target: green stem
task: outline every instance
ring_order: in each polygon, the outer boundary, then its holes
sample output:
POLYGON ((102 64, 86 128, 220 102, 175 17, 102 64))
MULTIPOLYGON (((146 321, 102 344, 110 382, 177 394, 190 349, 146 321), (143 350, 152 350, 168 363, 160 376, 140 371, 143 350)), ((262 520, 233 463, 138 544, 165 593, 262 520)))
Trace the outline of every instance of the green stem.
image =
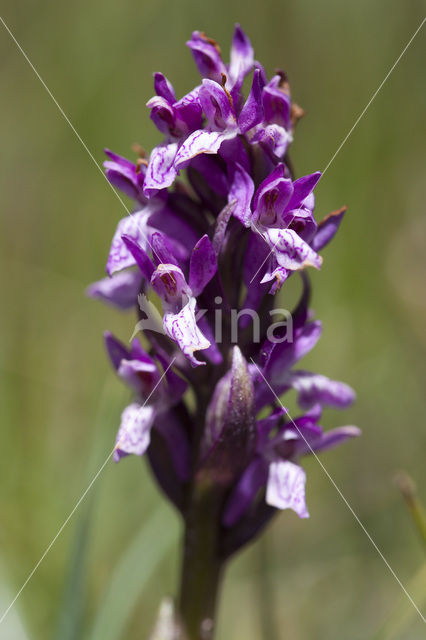
POLYGON ((223 564, 218 553, 219 515, 220 500, 218 495, 208 487, 204 487, 195 485, 191 502, 185 521, 185 537, 179 603, 179 610, 186 634, 185 640, 212 640, 214 633, 214 625, 217 600, 221 579, 223 564))

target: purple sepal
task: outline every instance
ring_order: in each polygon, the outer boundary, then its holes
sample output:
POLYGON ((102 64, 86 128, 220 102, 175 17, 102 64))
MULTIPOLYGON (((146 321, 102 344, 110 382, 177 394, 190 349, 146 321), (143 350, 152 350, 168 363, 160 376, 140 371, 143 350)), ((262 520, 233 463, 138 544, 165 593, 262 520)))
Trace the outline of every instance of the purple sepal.
POLYGON ((212 242, 216 255, 218 256, 225 244, 226 234, 229 222, 231 218, 234 208, 236 204, 236 200, 234 200, 225 206, 219 214, 216 221, 216 226, 212 242))
POLYGON ((166 444, 177 476, 180 481, 185 482, 189 479, 190 471, 190 450, 188 437, 183 426, 174 411, 169 411, 157 416, 155 422, 154 429, 160 433, 166 444))
POLYGON ((217 271, 217 260, 214 248, 208 236, 204 235, 195 246, 191 254, 189 276, 189 286, 195 298, 202 292, 209 281, 213 278, 217 271))
POLYGON ((175 256, 175 244, 172 239, 164 233, 154 232, 151 237, 151 243, 154 261, 157 265, 162 264, 171 264, 179 267, 179 262, 175 256))
POLYGON ((260 70, 256 69, 253 75, 253 80, 251 90, 239 116, 238 121, 239 128, 241 133, 246 133, 248 130, 261 123, 263 119, 264 113, 262 102, 262 94, 263 84, 260 70))
POLYGON ((257 456, 244 471, 238 482, 234 488, 225 506, 222 519, 222 524, 226 527, 232 527, 239 521, 255 498, 259 490, 266 485, 268 474, 268 464, 262 457, 257 456))
POLYGON ((236 126, 236 120, 234 110, 230 100, 229 95, 220 84, 209 79, 204 79, 199 93, 199 99, 209 126, 213 129, 222 130, 236 126))
POLYGON ((324 248, 332 239, 336 233, 339 227, 347 208, 344 207, 329 214, 319 222, 315 235, 310 243, 312 248, 317 252, 324 248))
POLYGON ((272 173, 261 183, 257 190, 253 200, 253 222, 268 227, 282 227, 284 220, 284 213, 292 197, 294 189, 291 179, 285 177, 285 164, 279 163, 272 173))
POLYGON ((109 158, 104 164, 106 175, 111 184, 119 189, 129 197, 142 203, 146 202, 145 198, 143 194, 143 190, 145 171, 143 164, 137 165, 133 163, 125 158, 114 153, 108 149, 104 149, 105 153, 109 158))
POLYGON ((122 360, 130 357, 130 353, 128 349, 116 338, 115 338, 111 332, 108 331, 104 333, 104 338, 106 349, 112 364, 115 370, 119 370, 118 369, 122 360))
POLYGON ((187 46, 191 49, 195 62, 199 70, 200 74, 203 78, 209 78, 220 83, 222 79, 222 74, 226 74, 227 70, 222 60, 219 48, 215 41, 209 38, 204 33, 197 31, 193 31, 191 40, 187 41, 187 46))
POLYGON ((228 204, 235 201, 235 205, 233 209, 233 214, 244 226, 249 227, 251 218, 251 202, 254 191, 254 183, 250 176, 240 164, 234 163, 231 168, 232 174, 228 197, 228 204))
POLYGON ((163 97, 168 103, 172 104, 176 102, 176 98, 174 90, 171 84, 164 75, 160 72, 156 72, 154 75, 154 88, 158 96, 163 97))
POLYGON ((241 88, 245 77, 252 69, 254 64, 254 51, 250 41, 238 23, 236 24, 233 37, 231 48, 230 63, 229 67, 230 87, 233 88, 233 96, 237 95, 241 88))
POLYGON ((317 453, 330 449, 341 444, 347 440, 361 435, 361 430, 354 426, 342 426, 323 433, 308 446, 305 442, 301 442, 298 451, 298 455, 306 455, 312 453, 312 450, 317 453))
POLYGON ((263 89, 263 103, 266 122, 272 123, 280 126, 289 131, 291 125, 290 121, 291 103, 290 95, 283 84, 281 75, 276 75, 271 80, 263 89))
POLYGON ((330 379, 325 376, 304 371, 292 371, 288 381, 294 389, 298 392, 298 401, 300 406, 304 408, 309 408, 318 403, 337 408, 345 408, 351 405, 355 399, 355 394, 352 388, 344 383, 330 379))
POLYGON ((125 234, 122 237, 123 242, 133 257, 142 274, 146 280, 150 281, 152 274, 154 270, 154 266, 151 260, 147 254, 137 242, 131 237, 125 234))
MULTIPOLYGON (((284 339, 280 342, 276 339, 280 336, 275 337, 276 342, 272 346, 267 360, 265 364, 265 375, 266 379, 271 381, 271 384, 285 384, 287 380, 287 373, 290 368, 312 350, 320 338, 322 330, 321 322, 314 321, 295 331, 291 337, 291 341, 287 339, 287 327, 284 328, 285 332, 284 339)), ((268 345, 264 345, 264 352, 268 349, 268 345)))
POLYGON ((93 283, 87 288, 86 293, 89 297, 96 298, 108 303, 121 309, 126 310, 131 308, 136 304, 138 293, 140 292, 142 281, 141 275, 138 271, 130 270, 118 273, 111 277, 107 277, 99 281, 93 283))

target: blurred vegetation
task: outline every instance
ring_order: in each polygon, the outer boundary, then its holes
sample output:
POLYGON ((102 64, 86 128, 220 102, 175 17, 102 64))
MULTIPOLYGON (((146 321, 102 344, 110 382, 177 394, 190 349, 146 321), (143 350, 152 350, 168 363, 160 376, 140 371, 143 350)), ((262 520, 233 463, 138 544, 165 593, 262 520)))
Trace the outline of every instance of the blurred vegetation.
MULTIPOLYGON (((6 31, 0 27, 1 131, 0 180, 1 312, 0 345, 2 460, 0 467, 0 608, 4 611, 110 451, 126 394, 110 371, 102 346, 102 331, 107 328, 127 339, 130 319, 83 297, 86 284, 101 276, 112 234, 124 211, 6 31)), ((426 87, 424 80, 425 30, 418 36, 318 186, 317 216, 346 204, 349 212, 336 241, 325 252, 322 272, 314 275, 314 309, 324 324, 324 336, 305 366, 351 383, 358 393, 357 405, 343 415, 327 411, 323 425, 358 424, 364 436, 321 459, 404 584, 408 585, 424 564, 424 551, 392 479, 396 470, 404 467, 416 480, 420 497, 425 494, 426 266, 426 185, 424 174, 426 87)), ((146 0, 76 0, 72 3, 29 0, 5 0, 1 14, 99 163, 104 145, 126 155, 135 140, 148 149, 160 139, 143 105, 153 93, 151 71, 163 70, 181 95, 198 81, 196 69, 184 44, 193 29, 203 30, 217 39, 226 53, 234 22, 239 21, 252 39, 257 56, 271 73, 278 66, 288 71, 294 98, 308 113, 297 129, 292 155, 298 176, 324 167, 425 15, 425 2, 388 0, 345 2, 217 0, 213 2, 146 0)), ((9 640, 94 640, 97 629, 115 628, 115 638, 146 639, 163 596, 174 592, 177 578, 179 522, 159 494, 144 463, 134 458, 106 466, 89 496, 54 545, 0 629, 0 636, 9 640)), ((255 544, 233 561, 224 586, 218 638, 262 639, 261 585, 267 583, 277 638, 347 640, 373 637, 401 596, 400 588, 315 460, 307 460, 309 521, 300 520, 292 513, 282 514, 268 530, 261 547, 255 544)), ((424 637, 423 621, 414 615, 396 637, 413 640, 424 637)))

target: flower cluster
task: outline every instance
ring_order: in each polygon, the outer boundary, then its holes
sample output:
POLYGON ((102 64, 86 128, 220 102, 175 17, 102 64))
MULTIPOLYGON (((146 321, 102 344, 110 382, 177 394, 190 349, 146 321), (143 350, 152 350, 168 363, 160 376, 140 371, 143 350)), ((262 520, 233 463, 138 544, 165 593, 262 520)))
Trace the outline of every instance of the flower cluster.
POLYGON ((196 31, 188 43, 201 76, 201 84, 178 100, 171 84, 161 73, 154 73, 155 96, 147 103, 152 120, 165 139, 146 157, 143 151, 135 163, 107 150, 106 175, 111 183, 135 201, 134 212, 119 222, 107 260, 107 277, 89 287, 89 294, 123 309, 135 308, 143 327, 148 307, 140 303, 148 296, 152 310, 162 306, 162 325, 156 331, 151 322, 127 347, 110 334, 105 335, 107 350, 118 375, 133 390, 135 399, 123 412, 114 456, 117 461, 128 454, 147 455, 155 475, 168 497, 183 511, 196 482, 220 494, 220 524, 229 549, 235 549, 255 534, 276 509, 292 508, 300 517, 309 516, 305 502, 305 473, 299 462, 302 456, 325 449, 359 433, 354 426, 324 432, 320 424, 323 406, 342 408, 352 403, 354 392, 345 384, 294 367, 316 343, 322 327, 309 310, 310 287, 306 267, 321 268, 320 252, 336 233, 345 211, 341 209, 316 222, 313 191, 321 176, 318 172, 294 180, 288 155, 296 124, 303 112, 291 99, 288 80, 281 70, 270 78, 254 57, 252 45, 238 24, 233 35, 229 64, 224 64, 217 42, 196 31), (302 285, 301 299, 291 316, 292 331, 268 333, 267 315, 286 279, 298 272, 302 285), (293 420, 277 398, 294 389, 302 413, 293 420), (230 333, 229 310, 243 311, 237 345, 230 333), (249 328, 255 313, 260 319, 260 340, 254 342, 249 328), (243 94, 243 85, 250 87, 246 99, 243 94))

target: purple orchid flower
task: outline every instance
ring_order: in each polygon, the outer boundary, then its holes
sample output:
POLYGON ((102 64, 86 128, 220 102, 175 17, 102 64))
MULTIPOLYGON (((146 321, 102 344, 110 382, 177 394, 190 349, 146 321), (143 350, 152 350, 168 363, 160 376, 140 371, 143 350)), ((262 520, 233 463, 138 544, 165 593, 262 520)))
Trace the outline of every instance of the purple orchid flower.
POLYGON ((132 454, 142 456, 146 451, 150 443, 151 430, 157 417, 166 412, 180 400, 186 388, 185 382, 172 371, 166 370, 166 375, 162 377, 159 365, 142 348, 138 340, 133 341, 129 350, 109 333, 105 333, 105 339, 106 347, 113 365, 118 375, 133 391, 136 397, 135 401, 126 407, 121 416, 121 422, 117 436, 114 456, 114 460, 118 462, 122 457, 132 454))
POLYGON ((158 232, 152 235, 153 244, 157 249, 153 248, 153 256, 156 266, 141 246, 127 235, 122 236, 124 243, 134 258, 143 275, 162 302, 164 315, 163 322, 165 333, 178 344, 184 354, 194 366, 206 363, 198 360, 193 355, 195 351, 209 349, 211 344, 198 327, 195 315, 196 307, 196 296, 200 295, 217 270, 217 260, 213 246, 207 235, 203 236, 195 246, 191 254, 189 266, 189 284, 186 280, 185 276, 168 243, 158 232))
POLYGON ((197 637, 203 611, 193 611, 193 589, 200 589, 196 602, 211 603, 212 587, 207 583, 192 585, 193 576, 212 561, 217 588, 218 566, 230 555, 255 537, 278 510, 290 509, 307 519, 306 473, 301 464, 305 455, 317 454, 360 434, 356 427, 346 426, 327 431, 321 425, 323 407, 347 408, 356 397, 349 385, 301 368, 299 363, 320 340, 322 325, 311 313, 308 267, 321 268, 323 250, 337 232, 347 209, 337 209, 320 221, 316 220, 314 190, 321 177, 320 171, 294 179, 288 154, 296 123, 303 111, 292 102, 288 80, 282 71, 270 77, 255 59, 251 43, 237 24, 233 37, 229 63, 224 62, 217 43, 196 30, 188 43, 201 76, 201 83, 180 99, 164 74, 154 73, 155 96, 148 101, 151 120, 164 136, 146 160, 143 153, 135 163, 108 151, 105 167, 108 180, 134 202, 134 210, 118 223, 107 259, 107 276, 89 286, 87 294, 123 310, 136 309, 136 324, 129 348, 107 333, 106 348, 117 374, 133 392, 132 400, 122 413, 113 459, 146 455, 160 487, 185 518, 186 552, 183 568, 181 614, 193 637, 197 637), (274 327, 271 319, 277 311, 275 294, 291 276, 302 281, 301 301, 287 317, 291 322, 274 327), (294 421, 278 397, 294 394, 301 411, 294 421))

